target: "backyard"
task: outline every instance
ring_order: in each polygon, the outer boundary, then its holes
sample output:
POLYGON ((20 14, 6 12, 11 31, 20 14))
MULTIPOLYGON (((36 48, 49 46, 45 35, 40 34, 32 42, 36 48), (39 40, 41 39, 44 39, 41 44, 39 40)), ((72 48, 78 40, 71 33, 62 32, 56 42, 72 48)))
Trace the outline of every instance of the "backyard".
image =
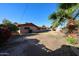
POLYGON ((0 56, 4 56, 2 55, 9 56, 72 56, 79 55, 79 4, 77 3, 58 3, 54 4, 50 3, 43 4, 39 3, 38 4, 34 4, 28 3, 30 4, 25 3, 23 4, 0 4, 1 11, 0 10, 1 14, 1 15, 5 15, 5 17, 12 17, 10 18, 12 19, 8 18, 5 18, 1 20, 0 27, 0 56), (8 12, 8 16, 7 16, 6 12, 8 12), (7 6, 9 8, 4 8, 7 6), (5 14, 4 12, 5 9, 5 14), (15 13, 12 12, 14 11, 15 13))
MULTIPOLYGON (((8 43, 4 43, 6 44, 4 47, 0 48, 0 52, 1 54, 0 55, 8 55, 12 56, 10 55, 19 56, 21 55, 22 57, 22 55, 27 56, 47 56, 45 55, 49 56, 58 55, 62 55, 60 56, 65 55, 63 56, 68 55, 69 57, 69 55, 73 56, 71 55, 78 55, 76 54, 75 53, 72 49, 71 47, 73 47, 72 45, 68 44, 65 38, 63 33, 54 31, 50 31, 46 32, 38 33, 33 33, 22 36, 16 36, 9 39, 8 43)), ((74 44, 75 47, 79 44, 75 45, 74 44)))

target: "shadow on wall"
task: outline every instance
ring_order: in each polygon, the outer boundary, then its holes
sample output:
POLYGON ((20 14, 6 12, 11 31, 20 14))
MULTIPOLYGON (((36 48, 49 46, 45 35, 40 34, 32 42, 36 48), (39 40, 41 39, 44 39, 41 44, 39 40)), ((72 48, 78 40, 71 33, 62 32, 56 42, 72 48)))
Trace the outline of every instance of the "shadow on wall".
MULTIPOLYGON (((12 42, 14 43, 5 44, 7 45, 3 47, 5 48, 1 51, 0 49, 0 52, 4 51, 8 51, 6 52, 10 53, 11 56, 76 56, 76 54, 72 51, 71 46, 73 48, 73 46, 63 45, 62 44, 61 48, 57 49, 54 51, 51 50, 45 47, 44 45, 39 43, 40 41, 36 39, 28 39, 22 38, 25 40, 19 40, 12 42), (14 48, 15 47, 17 48, 14 48)), ((74 48, 79 49, 75 47, 74 47, 74 48)))

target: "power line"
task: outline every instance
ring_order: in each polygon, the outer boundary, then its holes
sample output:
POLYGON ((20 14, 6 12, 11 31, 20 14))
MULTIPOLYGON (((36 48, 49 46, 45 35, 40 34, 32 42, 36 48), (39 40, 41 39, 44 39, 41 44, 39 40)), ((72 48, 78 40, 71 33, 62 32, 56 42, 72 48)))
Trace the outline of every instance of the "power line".
POLYGON ((23 20, 24 19, 27 7, 26 3, 25 6, 20 19, 23 20))

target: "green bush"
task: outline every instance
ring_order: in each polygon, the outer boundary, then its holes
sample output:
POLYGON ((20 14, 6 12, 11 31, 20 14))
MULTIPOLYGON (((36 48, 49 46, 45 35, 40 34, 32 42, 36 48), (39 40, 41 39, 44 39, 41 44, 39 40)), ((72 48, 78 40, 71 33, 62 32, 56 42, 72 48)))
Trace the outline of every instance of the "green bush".
POLYGON ((76 39, 70 36, 68 37, 67 38, 67 42, 71 44, 75 44, 76 43, 76 39))
MULTIPOLYGON (((20 29, 14 24, 10 21, 6 19, 3 20, 3 25, 7 26, 10 31, 13 32, 15 32, 20 29)), ((2 26, 1 24, 0 27, 2 26)))
POLYGON ((15 32, 20 29, 15 25, 13 24, 9 24, 7 25, 9 30, 12 32, 15 32))

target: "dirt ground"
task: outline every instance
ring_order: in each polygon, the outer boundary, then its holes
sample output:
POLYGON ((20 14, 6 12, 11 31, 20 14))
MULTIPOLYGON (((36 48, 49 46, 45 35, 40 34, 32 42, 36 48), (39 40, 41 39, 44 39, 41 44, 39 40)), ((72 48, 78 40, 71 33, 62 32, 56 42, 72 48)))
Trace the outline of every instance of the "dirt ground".
POLYGON ((48 32, 40 33, 37 35, 25 37, 25 38, 32 39, 36 39, 40 41, 39 43, 45 45, 48 49, 55 50, 59 48, 63 45, 66 45, 67 43, 64 37, 64 34, 60 33, 61 32, 50 31, 48 32))
POLYGON ((71 46, 67 45, 69 44, 67 43, 63 33, 59 32, 51 31, 47 31, 49 32, 36 33, 28 34, 23 36, 19 36, 13 37, 8 41, 4 47, 0 49, 0 55, 4 55, 19 56, 55 56, 53 55, 58 56, 56 55, 60 56, 59 55, 63 56, 64 54, 64 56, 77 55, 71 50, 71 46))

